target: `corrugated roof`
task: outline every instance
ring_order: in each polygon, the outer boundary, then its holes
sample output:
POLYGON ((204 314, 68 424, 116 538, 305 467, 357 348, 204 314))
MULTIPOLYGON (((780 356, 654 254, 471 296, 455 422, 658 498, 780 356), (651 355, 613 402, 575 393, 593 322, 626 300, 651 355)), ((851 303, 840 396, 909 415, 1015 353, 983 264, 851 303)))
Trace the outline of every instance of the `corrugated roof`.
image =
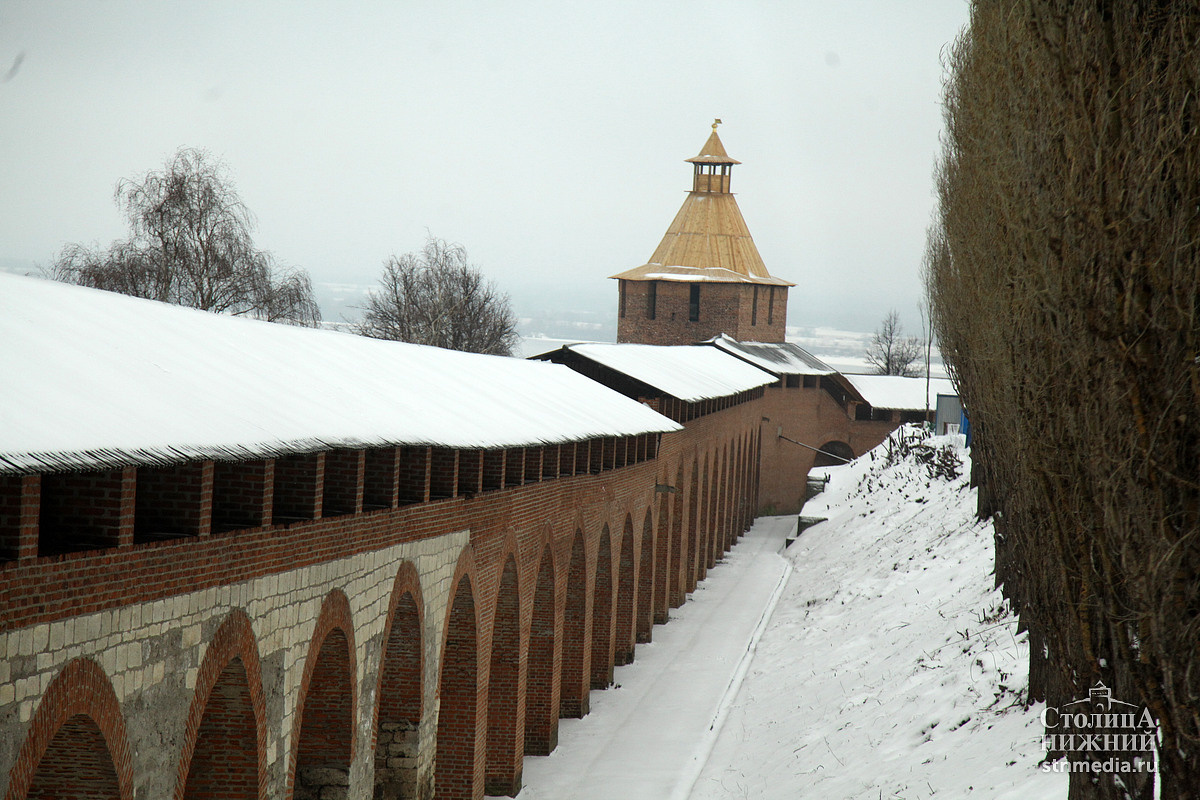
POLYGON ((646 407, 561 366, 504 357, 476 355, 218 315, 49 281, 0 273, 0 473, 112 467, 211 458, 252 458, 335 447, 430 445, 473 449, 523 446, 677 430, 680 426, 646 407))
POLYGON ((739 342, 723 333, 705 343, 726 351, 776 375, 831 375, 837 373, 834 369, 799 346, 792 343, 739 342))
MULTIPOLYGON (((871 406, 883 409, 924 411, 926 407, 926 381, 925 377, 913 378, 894 376, 870 375, 844 375, 871 406)), ((928 399, 928 408, 935 408, 937 394, 958 394, 950 380, 942 378, 931 378, 929 382, 928 399)))
POLYGON ((589 359, 684 401, 692 402, 729 396, 776 382, 774 376, 714 348, 685 345, 667 346, 640 344, 579 344, 568 346, 564 349, 589 359))

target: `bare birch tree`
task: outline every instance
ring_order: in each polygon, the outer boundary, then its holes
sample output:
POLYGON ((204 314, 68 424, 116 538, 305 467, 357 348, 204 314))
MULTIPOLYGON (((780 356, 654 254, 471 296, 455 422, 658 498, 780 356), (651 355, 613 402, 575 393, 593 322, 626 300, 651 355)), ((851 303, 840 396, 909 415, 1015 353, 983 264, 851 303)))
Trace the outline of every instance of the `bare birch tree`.
POLYGON ((54 279, 210 311, 311 326, 321 321, 307 272, 279 267, 270 253, 256 248, 252 239, 255 220, 233 186, 226 166, 203 150, 182 147, 161 170, 151 171, 137 179, 118 182, 114 197, 130 226, 131 238, 115 242, 106 251, 77 244, 66 245, 49 271, 54 279))
POLYGON ((510 355, 517 344, 516 318, 507 295, 501 292, 469 262, 466 250, 460 245, 430 236, 421 251, 392 257, 385 263, 379 286, 369 295, 358 333, 367 336, 485 354, 510 355))
POLYGON ((915 377, 920 373, 916 362, 921 357, 922 343, 915 337, 905 337, 898 313, 892 309, 873 335, 865 354, 867 362, 875 369, 876 374, 915 377))

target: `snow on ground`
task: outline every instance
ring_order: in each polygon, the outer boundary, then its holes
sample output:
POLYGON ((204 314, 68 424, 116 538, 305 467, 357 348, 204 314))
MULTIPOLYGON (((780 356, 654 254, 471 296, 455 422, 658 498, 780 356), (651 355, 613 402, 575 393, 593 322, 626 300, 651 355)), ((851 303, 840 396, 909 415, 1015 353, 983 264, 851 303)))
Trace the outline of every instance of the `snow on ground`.
MULTIPOLYGON (((804 532, 786 553, 794 569, 691 798, 930 798, 1065 798, 1067 775, 1041 772, 1040 705, 1025 710, 1027 643, 992 583, 992 526, 974 519, 975 496, 966 481, 967 463, 953 480, 930 477, 928 469, 911 458, 889 465, 885 445, 843 467, 822 469, 832 477, 826 491, 805 506, 804 515, 829 518, 804 532)), ((930 439, 965 461, 960 436, 930 439)))
MULTIPOLYGON (((638 646, 634 664, 615 669, 616 687, 591 693, 592 714, 581 720, 562 720, 558 750, 547 758, 525 758, 522 800, 604 798, 639 800, 906 798, 1065 798, 1067 775, 1041 772, 1040 706, 1023 709, 1028 646, 992 583, 992 527, 974 520, 975 492, 966 486, 967 463, 955 480, 931 479, 925 466, 909 458, 889 465, 885 446, 848 465, 829 469, 830 486, 804 509, 805 516, 828 516, 828 521, 809 529, 780 557, 782 538, 794 529, 795 517, 761 517, 665 626, 655 626, 653 644, 638 646)), ((930 441, 966 460, 960 437, 940 437, 930 441)))
POLYGON ((712 571, 681 608, 672 609, 669 624, 654 627, 652 643, 637 645, 634 663, 614 669, 614 687, 590 693, 591 713, 582 719, 561 719, 558 748, 548 757, 529 757, 524 760, 521 800, 612 800, 662 800, 685 797, 713 742, 721 709, 736 691, 739 668, 744 670, 751 641, 782 587, 789 566, 778 554, 796 524, 793 518, 772 517, 759 520, 712 571))

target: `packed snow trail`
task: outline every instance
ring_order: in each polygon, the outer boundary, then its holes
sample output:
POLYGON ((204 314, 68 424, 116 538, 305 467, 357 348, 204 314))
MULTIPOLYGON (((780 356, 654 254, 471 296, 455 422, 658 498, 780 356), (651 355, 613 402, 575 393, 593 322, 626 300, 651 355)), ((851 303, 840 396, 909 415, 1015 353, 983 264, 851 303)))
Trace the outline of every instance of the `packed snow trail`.
POLYGON ((761 517, 705 579, 682 607, 672 610, 670 623, 653 627, 653 643, 637 645, 635 662, 615 669, 614 687, 590 694, 591 713, 583 719, 561 719, 558 748, 549 757, 525 757, 521 800, 584 800, 588 798, 650 800, 687 797, 720 728, 724 707, 731 701, 746 670, 756 633, 761 632, 790 569, 779 553, 785 538, 795 528, 795 517, 761 517))

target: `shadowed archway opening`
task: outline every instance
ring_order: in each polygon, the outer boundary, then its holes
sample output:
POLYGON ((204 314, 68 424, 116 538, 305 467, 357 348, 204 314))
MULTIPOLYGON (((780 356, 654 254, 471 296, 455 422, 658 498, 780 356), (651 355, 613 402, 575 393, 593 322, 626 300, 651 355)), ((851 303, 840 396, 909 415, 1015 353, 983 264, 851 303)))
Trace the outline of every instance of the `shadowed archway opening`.
POLYGON ((605 525, 600 535, 593 595, 590 687, 594 689, 605 689, 612 683, 613 667, 612 649, 613 606, 612 556, 609 527, 605 525))
POLYGON ((485 794, 493 796, 516 796, 521 787, 522 762, 524 751, 524 724, 519 704, 520 630, 520 610, 516 560, 510 555, 505 564, 498 591, 494 616, 489 674, 485 794))
POLYGON ((736 522, 735 531, 735 538, 740 539, 748 527, 746 512, 747 505, 746 501, 747 481, 746 483, 747 470, 746 447, 743 439, 739 439, 737 446, 737 456, 735 462, 735 518, 736 522))
POLYGON ((257 729, 246 670, 240 657, 234 657, 223 669, 208 696, 201 721, 182 796, 186 800, 200 800, 213 797, 229 798, 233 800, 252 800, 259 796, 258 745, 257 729))
POLYGON ((302 717, 297 733, 298 739, 293 800, 320 800, 347 787, 352 756, 352 738, 354 677, 348 638, 340 628, 333 628, 325 637, 318 652, 303 703, 302 717))
POLYGON ((634 534, 632 518, 626 514, 620 545, 616 599, 613 665, 625 665, 634 660, 635 619, 638 600, 637 591, 634 546, 634 534))
POLYGON ((637 580, 638 584, 636 638, 637 643, 649 643, 652 637, 653 617, 655 546, 652 509, 647 508, 643 523, 637 580))
POLYGON ((729 447, 725 446, 722 451, 719 485, 721 500, 721 509, 719 517, 720 531, 720 551, 722 555, 731 548, 733 536, 732 503, 733 493, 730 472, 729 447))
POLYGON ((733 486, 733 502, 732 506, 733 530, 731 545, 739 539, 744 531, 743 503, 744 495, 744 464, 742 443, 740 439, 734 443, 731 467, 731 482, 733 486))
POLYGON ((659 519, 655 547, 654 569, 653 620, 654 624, 665 624, 669 617, 669 604, 668 600, 670 553, 670 494, 661 494, 659 498, 659 519))
POLYGON ((469 577, 463 576, 456 586, 447 628, 441 668, 435 770, 435 797, 448 800, 474 800, 483 794, 483 769, 478 757, 479 725, 478 647, 475 602, 469 577))
POLYGON ((683 573, 685 553, 685 544, 683 523, 685 503, 685 478, 682 464, 678 470, 675 482, 676 491, 673 495, 671 524, 670 528, 669 593, 669 603, 671 608, 677 608, 685 602, 684 578, 683 573))
POLYGON ((546 544, 543 552, 534 595, 527 664, 526 698, 525 752, 530 755, 547 755, 557 747, 558 723, 559 718, 554 654, 555 646, 555 574, 551 548, 546 544))
POLYGON ((699 500, 700 496, 699 467, 698 461, 694 460, 692 467, 687 500, 687 526, 685 534, 684 589, 687 593, 695 591, 698 578, 701 525, 699 518, 699 500))
POLYGON ((853 450, 846 442, 833 440, 822 445, 814 458, 813 467, 839 466, 854 458, 853 450))
POLYGON ((582 531, 577 530, 574 538, 567 578, 567 593, 564 613, 560 713, 562 718, 581 718, 588 713, 588 675, 586 668, 588 662, 587 587, 587 570, 585 544, 582 531))
POLYGON ((702 477, 700 483, 700 498, 698 515, 699 537, 699 548, 697 570, 697 580, 703 580, 707 575, 707 571, 711 568, 712 548, 712 528, 710 522, 710 507, 711 503, 709 458, 706 454, 703 464, 702 477))
POLYGON ((422 690, 422 666, 423 650, 420 608, 412 592, 405 590, 397 600, 383 654, 381 669, 377 736, 375 753, 374 796, 377 800, 388 800, 418 796, 417 760, 419 745, 419 730, 423 707, 422 690))
POLYGON ((39 762, 31 784, 25 797, 29 800, 56 800, 60 798, 79 798, 83 800, 120 800, 121 795, 115 766, 102 732, 95 722, 86 714, 76 714, 60 726, 39 762))

